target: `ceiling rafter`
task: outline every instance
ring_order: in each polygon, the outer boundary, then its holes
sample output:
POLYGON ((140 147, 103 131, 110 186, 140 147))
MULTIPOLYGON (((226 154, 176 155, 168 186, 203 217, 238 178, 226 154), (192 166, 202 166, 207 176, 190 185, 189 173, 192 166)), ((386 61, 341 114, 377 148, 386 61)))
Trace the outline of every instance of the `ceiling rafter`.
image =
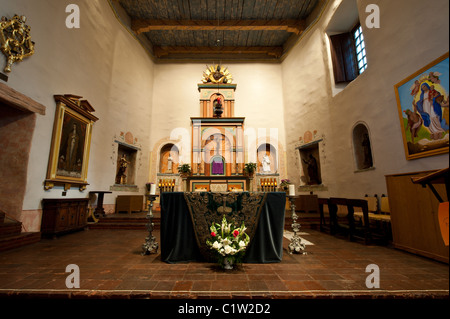
POLYGON ((306 22, 303 20, 227 20, 218 22, 213 20, 161 20, 139 19, 133 19, 131 22, 131 29, 137 34, 158 30, 173 30, 206 31, 272 31, 284 31, 296 34, 297 35, 301 34, 306 28, 306 22))
POLYGON ((154 46, 153 49, 154 54, 158 57, 177 54, 210 54, 212 53, 221 55, 236 54, 255 54, 266 55, 271 56, 275 58, 279 58, 283 52, 283 47, 279 46, 269 46, 265 47, 259 46, 250 47, 238 46, 226 46, 216 47, 200 46, 196 47, 182 46, 154 46))

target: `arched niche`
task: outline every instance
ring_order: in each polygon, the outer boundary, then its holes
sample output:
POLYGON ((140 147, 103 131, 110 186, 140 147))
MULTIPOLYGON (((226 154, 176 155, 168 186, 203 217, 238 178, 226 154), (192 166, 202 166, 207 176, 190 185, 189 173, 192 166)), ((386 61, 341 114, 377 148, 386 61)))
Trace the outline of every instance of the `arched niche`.
POLYGON ((263 174, 272 174, 276 173, 278 169, 277 154, 276 148, 272 144, 268 143, 263 143, 258 147, 257 152, 257 157, 258 173, 263 174))
POLYGON ((178 173, 177 166, 178 168, 179 158, 180 156, 178 147, 172 143, 168 143, 163 146, 160 151, 160 156, 159 171, 160 173, 169 174, 176 174, 178 173))
POLYGON ((209 105, 211 106, 212 110, 210 111, 214 118, 215 117, 227 117, 229 116, 227 108, 225 106, 225 100, 223 95, 219 93, 214 93, 216 94, 212 94, 210 99, 210 103, 209 105))
POLYGON ((322 185, 321 166, 320 159, 319 142, 322 140, 318 140, 299 147, 301 165, 303 172, 303 182, 307 185, 322 185))
POLYGON ((363 170, 373 168, 373 157, 372 152, 371 141, 369 132, 368 128, 365 123, 360 122, 355 125, 352 132, 352 138, 354 154, 355 165, 357 170, 363 170))

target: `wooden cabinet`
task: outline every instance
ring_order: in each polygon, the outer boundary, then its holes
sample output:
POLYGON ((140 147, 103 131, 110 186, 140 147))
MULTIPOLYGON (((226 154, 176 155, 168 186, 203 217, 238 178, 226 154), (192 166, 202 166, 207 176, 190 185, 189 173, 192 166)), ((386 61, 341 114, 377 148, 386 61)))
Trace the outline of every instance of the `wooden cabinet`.
POLYGON ((139 212, 143 210, 144 200, 144 196, 142 195, 118 195, 116 199, 116 208, 115 210, 117 214, 121 211, 126 211, 129 215, 133 211, 137 211, 139 212))
MULTIPOLYGON (((391 212, 391 222, 393 241, 394 247, 401 249, 420 255, 448 263, 449 261, 449 247, 445 245, 441 235, 438 217, 439 202, 430 189, 412 182, 412 178, 424 176, 434 171, 428 171, 426 172, 421 172, 393 175, 386 176, 387 189, 389 198, 389 204, 391 212)), ((446 202, 448 200, 444 185, 434 185, 437 191, 446 202)))
POLYGON ((84 229, 87 225, 88 198, 81 198, 77 199, 71 198, 73 199, 43 199, 42 201, 43 211, 41 227, 41 231, 42 235, 50 235, 55 236, 64 233, 77 230, 84 229))

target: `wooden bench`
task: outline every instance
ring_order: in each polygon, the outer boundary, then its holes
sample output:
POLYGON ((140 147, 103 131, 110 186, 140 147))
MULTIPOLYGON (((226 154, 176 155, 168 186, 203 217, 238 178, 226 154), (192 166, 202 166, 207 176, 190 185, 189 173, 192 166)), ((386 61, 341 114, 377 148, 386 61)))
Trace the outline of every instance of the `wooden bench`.
MULTIPOLYGON (((388 198, 383 194, 381 198, 380 205, 378 205, 378 198, 376 195, 373 197, 365 197, 366 200, 368 200, 369 208, 369 220, 371 231, 374 237, 378 239, 383 240, 385 244, 392 239, 391 219, 388 198)), ((362 212, 355 212, 354 214, 355 218, 360 220, 361 222, 365 222, 362 218, 362 212)))
POLYGON ((370 221, 368 201, 364 199, 334 198, 319 198, 320 226, 321 231, 329 231, 330 234, 335 235, 344 235, 352 241, 359 239, 363 240, 365 244, 371 244, 374 240, 385 236, 379 236, 378 232, 373 232, 370 221), (326 206, 328 209, 328 220, 326 217, 326 206))

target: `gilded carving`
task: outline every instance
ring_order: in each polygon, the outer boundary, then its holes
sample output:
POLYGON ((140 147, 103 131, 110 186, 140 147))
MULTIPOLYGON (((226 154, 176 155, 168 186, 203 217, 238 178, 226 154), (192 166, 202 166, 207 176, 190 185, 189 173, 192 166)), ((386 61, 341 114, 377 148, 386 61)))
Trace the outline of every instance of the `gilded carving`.
POLYGON ((229 68, 224 68, 220 65, 216 65, 212 66, 207 66, 206 72, 205 70, 203 73, 202 83, 209 83, 220 84, 218 83, 230 84, 232 81, 232 76, 228 69, 229 68))
POLYGON ((10 20, 3 16, 0 21, 0 51, 6 56, 7 62, 3 72, 11 72, 12 63, 20 62, 25 58, 34 54, 34 43, 31 39, 30 32, 31 28, 25 24, 26 20, 26 16, 20 16, 16 15, 10 20))

